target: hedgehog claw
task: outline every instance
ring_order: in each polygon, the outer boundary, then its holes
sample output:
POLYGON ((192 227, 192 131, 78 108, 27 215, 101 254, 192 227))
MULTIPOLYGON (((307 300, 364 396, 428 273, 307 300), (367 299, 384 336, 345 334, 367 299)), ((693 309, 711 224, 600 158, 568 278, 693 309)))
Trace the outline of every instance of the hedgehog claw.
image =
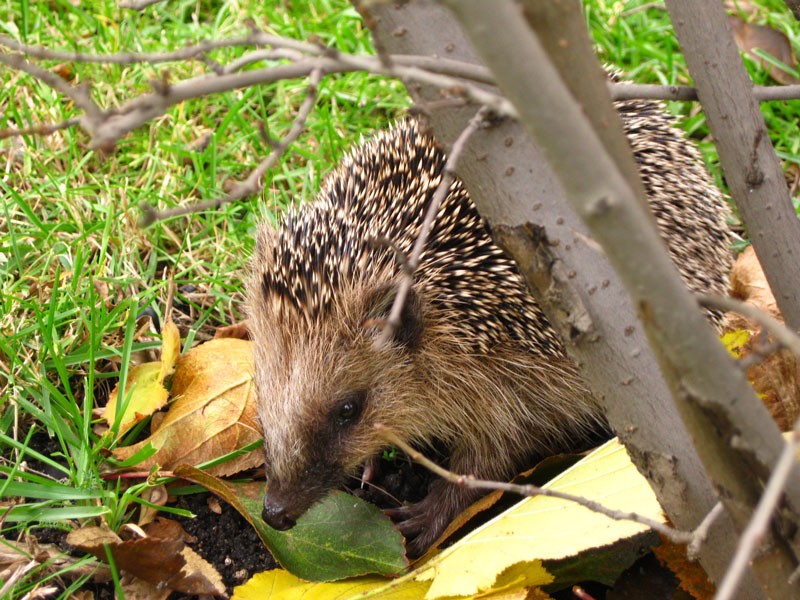
POLYGON ((443 495, 432 491, 424 499, 417 503, 392 509, 387 509, 383 512, 394 521, 398 530, 402 533, 406 540, 407 555, 412 558, 418 557, 425 553, 440 536, 452 518, 458 513, 443 495))

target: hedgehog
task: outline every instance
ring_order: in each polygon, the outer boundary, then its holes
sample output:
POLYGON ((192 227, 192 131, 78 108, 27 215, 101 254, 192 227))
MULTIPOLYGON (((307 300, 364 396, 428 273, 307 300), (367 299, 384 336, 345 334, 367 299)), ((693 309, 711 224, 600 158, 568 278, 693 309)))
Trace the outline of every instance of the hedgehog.
MULTIPOLYGON (((455 179, 439 209, 396 328, 387 344, 374 344, 396 295, 403 268, 397 254, 408 255, 422 225, 425 211, 442 179, 445 155, 414 119, 399 122, 354 149, 324 181, 318 199, 287 213, 278 227, 262 224, 257 233, 248 291, 251 337, 254 342, 257 403, 263 430, 267 483, 262 517, 272 527, 284 531, 330 491, 344 487, 349 478, 369 477, 387 443, 375 426, 376 422, 419 449, 446 448, 446 465, 455 472, 493 480, 507 480, 538 458, 571 449, 607 427, 597 402, 522 279, 514 262, 496 245, 461 181, 455 179)), ((687 286, 696 292, 723 293, 731 259, 725 202, 705 171, 696 148, 683 137, 657 103, 628 101, 617 103, 662 237, 687 286)), ((423 554, 452 520, 482 493, 433 479, 422 501, 390 510, 406 540, 409 556, 423 554)))

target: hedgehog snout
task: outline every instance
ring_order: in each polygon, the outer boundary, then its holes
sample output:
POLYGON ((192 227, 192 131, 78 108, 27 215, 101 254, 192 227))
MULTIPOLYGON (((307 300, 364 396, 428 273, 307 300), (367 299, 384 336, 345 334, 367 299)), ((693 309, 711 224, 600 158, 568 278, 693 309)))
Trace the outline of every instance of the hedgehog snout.
POLYGON ((295 526, 297 520, 289 515, 289 509, 284 505, 277 503, 273 503, 268 493, 264 499, 264 507, 262 513, 262 518, 268 525, 277 530, 284 531, 290 529, 295 526))

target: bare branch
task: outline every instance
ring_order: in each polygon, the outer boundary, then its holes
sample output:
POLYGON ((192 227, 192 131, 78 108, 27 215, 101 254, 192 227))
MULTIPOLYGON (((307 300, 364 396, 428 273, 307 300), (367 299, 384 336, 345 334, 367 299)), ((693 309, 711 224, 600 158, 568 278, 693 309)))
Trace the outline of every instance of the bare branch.
MULTIPOLYGON (((206 54, 216 49, 253 46, 270 46, 274 50, 256 50, 237 59, 224 67, 222 74, 232 73, 254 62, 282 60, 286 59, 296 61, 309 56, 349 56, 333 52, 319 45, 257 32, 247 36, 217 40, 204 40, 170 52, 148 53, 123 52, 111 54, 92 54, 70 51, 61 51, 33 45, 24 44, 4 35, 0 35, 0 45, 32 58, 84 63, 128 65, 139 63, 156 64, 202 58, 206 54)), ((416 67, 432 73, 457 77, 471 81, 493 85, 494 81, 490 71, 481 65, 442 58, 407 55, 392 55, 389 60, 380 63, 384 70, 391 70, 393 65, 416 67)), ((621 83, 608 82, 613 100, 639 99, 652 99, 693 101, 698 99, 695 87, 687 86, 621 83)), ((800 85, 779 86, 753 86, 753 96, 760 101, 784 100, 800 98, 800 85)))
MULTIPOLYGON (((697 101, 697 90, 690 86, 640 84, 624 83, 608 83, 612 100, 650 99, 654 100, 697 101)), ((753 86, 752 91, 754 98, 760 102, 787 100, 800 98, 800 84, 793 85, 765 86, 753 86)))
MULTIPOLYGON (((733 366, 669 260, 646 215, 615 164, 611 161, 583 112, 581 104, 572 97, 536 37, 519 22, 519 9, 511 0, 486 4, 477 0, 447 0, 503 90, 517 108, 525 128, 543 148, 570 201, 608 255, 642 314, 642 321, 685 424, 727 510, 741 531, 747 526, 763 489, 763 483, 784 448, 780 432, 740 371, 733 366), (520 54, 526 57, 525 62, 508 59, 520 54)), ((779 525, 770 537, 770 549, 753 559, 752 568, 762 584, 780 591, 788 590, 786 581, 796 566, 796 557, 788 541, 779 536, 779 525)), ((800 468, 794 465, 786 486, 787 508, 780 523, 791 528, 800 510, 800 468)), ((683 17, 697 19, 694 14, 683 17)))
POLYGON ((442 74, 432 73, 418 67, 395 64, 388 70, 380 64, 377 58, 339 55, 335 59, 326 57, 311 57, 289 64, 222 75, 206 75, 170 85, 163 85, 150 94, 138 97, 116 110, 103 113, 97 118, 89 119, 86 126, 93 137, 91 147, 106 147, 114 144, 117 139, 148 121, 165 113, 169 107, 189 99, 281 80, 308 76, 314 71, 318 71, 324 76, 332 73, 364 70, 408 80, 428 83, 449 90, 454 94, 490 107, 498 115, 512 116, 516 113, 510 103, 500 96, 457 78, 442 74))
POLYGON ((697 560, 700 554, 701 547, 707 540, 711 527, 721 515, 725 512, 724 505, 718 502, 694 530, 692 540, 687 547, 687 556, 689 560, 697 560))
POLYGON ((74 63, 114 64, 125 65, 141 63, 155 64, 193 59, 197 58, 215 49, 257 45, 251 36, 241 38, 212 41, 204 40, 177 50, 160 53, 138 53, 122 52, 110 54, 91 54, 79 52, 54 50, 40 46, 23 44, 5 35, 0 35, 0 45, 21 53, 29 57, 38 59, 64 61, 74 63))
POLYGON ((691 1, 685 0, 665 0, 691 75, 700 96, 709 127, 715 140, 720 160, 730 191, 784 319, 791 329, 800 330, 800 291, 795 283, 800 280, 800 263, 795 259, 800 252, 800 226, 780 163, 776 155, 758 105, 751 94, 752 82, 745 69, 722 4, 716 0, 691 1))
POLYGON ((20 128, 6 128, 0 129, 0 139, 4 139, 26 135, 51 135, 57 131, 69 128, 76 125, 80 124, 80 118, 73 118, 54 124, 41 124, 20 128))
POLYGON ((322 76, 320 70, 311 72, 307 94, 294 120, 291 129, 282 140, 274 145, 270 153, 251 173, 244 181, 238 182, 227 196, 189 206, 161 212, 156 211, 148 207, 145 208, 145 214, 142 220, 143 226, 149 225, 152 221, 188 214, 218 207, 228 203, 237 201, 249 195, 259 192, 263 186, 263 178, 265 174, 279 159, 290 145, 297 139, 304 129, 306 121, 315 104, 318 93, 318 86, 322 76))
MULTIPOLYGON (((596 243, 568 204, 563 191, 538 147, 527 138, 519 124, 504 120, 478 132, 459 164, 459 174, 482 216, 487 219, 496 240, 502 228, 522 234, 531 222, 545 228, 548 254, 554 256, 550 289, 536 289, 532 278, 530 287, 542 306, 551 305, 556 313, 565 308, 560 297, 550 301, 554 290, 558 295, 575 292, 589 311, 592 329, 575 339, 570 336, 568 346, 598 398, 603 399, 606 413, 621 435, 636 465, 649 476, 662 505, 682 530, 694 530, 718 501, 673 404, 641 327, 627 327, 636 322, 635 309, 610 265, 602 259, 596 243), (510 177, 509 165, 516 167, 510 177)), ((440 56, 443 42, 453 45, 448 57, 480 63, 475 50, 451 14, 438 3, 408 2, 401 6, 370 3, 364 19, 384 45, 397 54, 417 53, 440 56), (403 37, 393 34, 400 29, 408 32, 403 37)), ((736 536, 726 513, 711 530, 701 556, 704 568, 720 580, 735 549, 736 536)), ((439 139, 453 140, 475 111, 468 106, 436 111, 428 117, 439 139)), ((438 89, 426 86, 409 86, 409 91, 417 103, 435 102, 439 96, 438 89)), ((548 320, 572 331, 573 316, 552 319, 548 312, 548 320)), ((535 261, 510 251, 522 269, 530 269, 535 261)), ((757 591, 749 597, 758 598, 757 587, 752 581, 742 589, 757 591)), ((571 123, 556 111, 555 119, 565 127, 571 123)), ((506 56, 521 56, 519 49, 506 56)), ((582 142, 572 150, 580 153, 582 142)), ((506 31, 495 37, 506 38, 506 31)))
POLYGON ((80 52, 55 50, 40 46, 24 44, 4 35, 0 35, 0 45, 33 58, 83 63, 112 64, 128 64, 143 63, 154 64, 192 59, 216 49, 249 46, 257 47, 264 46, 294 51, 305 55, 324 56, 326 51, 318 45, 263 33, 258 31, 254 31, 248 36, 218 40, 203 40, 174 51, 153 53, 132 53, 124 52, 109 54, 89 54, 80 52))

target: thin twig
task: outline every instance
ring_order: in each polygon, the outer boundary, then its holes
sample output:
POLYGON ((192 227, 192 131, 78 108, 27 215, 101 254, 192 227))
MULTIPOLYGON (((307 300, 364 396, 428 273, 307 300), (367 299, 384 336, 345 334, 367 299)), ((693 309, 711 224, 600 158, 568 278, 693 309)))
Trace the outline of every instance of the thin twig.
POLYGON ((385 322, 381 334, 374 340, 374 347, 379 349, 384 347, 394 335, 400 325, 401 313, 410 289, 414 281, 413 276, 419 264, 432 227, 441 205, 449 192, 456 177, 455 168, 467 141, 484 120, 488 111, 485 106, 475 114, 453 144, 443 167, 441 175, 441 180, 426 211, 423 222, 405 266, 401 271, 401 277, 395 298, 388 317, 385 322))
POLYGON ((282 38, 258 32, 254 32, 247 36, 217 40, 202 40, 179 49, 166 52, 145 53, 123 52, 108 54, 96 54, 73 51, 56 50, 40 46, 24 44, 4 35, 0 35, 0 45, 31 58, 79 63, 112 64, 126 65, 140 63, 155 64, 193 59, 217 49, 254 46, 269 46, 289 49, 305 54, 322 55, 317 46, 288 38, 282 38))
POLYGON ((612 519, 636 522, 651 528, 671 541, 678 544, 687 544, 693 541, 693 534, 677 530, 662 523, 635 513, 610 509, 599 503, 580 496, 532 485, 523 485, 477 479, 470 475, 456 474, 438 465, 413 448, 390 430, 381 424, 376 424, 375 427, 387 442, 399 448, 408 455, 410 459, 420 464, 445 480, 461 487, 490 490, 499 490, 518 494, 524 496, 545 496, 573 502, 599 514, 604 515, 612 519))
MULTIPOLYGON (((24 44, 4 35, 0 35, 0 45, 20 53, 30 58, 54 60, 76 63, 114 64, 128 65, 140 63, 155 64, 197 59, 214 50, 238 47, 270 47, 274 50, 256 50, 237 59, 225 67, 226 74, 235 71, 246 65, 259 61, 286 59, 296 61, 306 57, 345 57, 350 56, 319 45, 255 31, 247 36, 217 40, 203 40, 169 52, 144 53, 124 52, 109 54, 94 54, 71 51, 55 50, 40 46, 24 44)), ((488 69, 480 65, 448 59, 413 55, 393 55, 388 64, 377 61, 384 71, 393 69, 395 65, 402 67, 415 67, 434 73, 456 77, 480 83, 492 84, 493 79, 488 69)), ((364 57, 374 61, 376 57, 364 57)))
POLYGON ((54 124, 42 124, 34 125, 22 128, 4 128, 0 129, 0 139, 4 139, 26 135, 50 135, 60 130, 69 128, 80 123, 80 118, 73 118, 54 124))
POLYGON ((76 87, 72 86, 59 76, 27 61, 21 55, 0 52, 0 62, 12 68, 26 73, 37 79, 71 99, 90 117, 99 117, 102 113, 101 109, 92 101, 85 87, 76 87))
POLYGON ((740 536, 736 553, 728 568, 715 596, 715 600, 728 600, 736 594, 739 582, 745 571, 754 553, 763 540, 768 529, 775 510, 783 495, 785 485, 795 463, 798 449, 800 445, 800 421, 797 422, 789 439, 785 441, 783 450, 764 490, 748 525, 740 536))
POLYGON ((152 93, 135 98, 118 109, 103 114, 86 125, 93 137, 91 147, 108 147, 124 135, 150 120, 166 112, 168 108, 186 100, 212 94, 250 87, 254 85, 307 76, 318 69, 323 75, 364 70, 375 73, 436 85, 444 89, 451 90, 454 95, 467 98, 481 105, 488 105, 497 115, 513 117, 516 113, 510 103, 497 94, 453 76, 432 73, 417 67, 394 64, 389 72, 381 66, 376 57, 346 57, 340 54, 337 58, 323 57, 311 57, 293 63, 223 75, 206 75, 173 84, 165 84, 152 93))
POLYGON ((687 558, 692 561, 698 559, 702 544, 706 541, 711 527, 718 517, 722 515, 725 511, 724 506, 721 502, 718 502, 695 529, 693 533, 693 538, 687 547, 687 558))
POLYGON ((215 199, 165 211, 157 211, 146 206, 142 223, 144 227, 157 220, 169 218, 216 208, 228 203, 237 201, 249 195, 257 193, 263 188, 263 176, 279 159, 290 145, 297 139, 304 129, 306 121, 315 104, 318 92, 318 86, 323 74, 318 70, 311 73, 306 96, 298 112, 289 131, 280 142, 274 144, 270 153, 250 174, 245 180, 237 183, 228 195, 215 199))

